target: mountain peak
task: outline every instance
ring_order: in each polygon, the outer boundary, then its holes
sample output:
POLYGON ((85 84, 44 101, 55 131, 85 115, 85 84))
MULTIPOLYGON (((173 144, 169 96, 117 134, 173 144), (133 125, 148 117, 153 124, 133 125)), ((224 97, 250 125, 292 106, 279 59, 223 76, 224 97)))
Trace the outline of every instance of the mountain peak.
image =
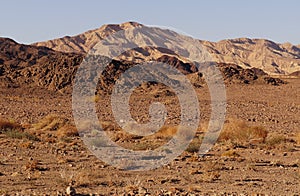
MULTIPOLYGON (((263 69, 265 72, 273 74, 288 74, 300 70, 300 47, 287 44, 281 44, 265 39, 252 39, 243 37, 245 38, 228 39, 217 42, 212 42, 199 40, 203 46, 207 48, 213 58, 219 63, 230 63, 239 65, 245 68, 253 67, 263 69)), ((135 22, 126 22, 121 24, 106 24, 97 29, 91 30, 75 36, 69 36, 44 42, 35 43, 34 45, 41 46, 45 46, 57 51, 78 53, 85 54, 98 43, 106 37, 118 31, 136 27, 142 27, 142 24, 135 22)), ((146 48, 144 53, 137 52, 138 58, 146 60, 148 58, 153 58, 143 55, 148 53, 157 57, 165 54, 160 51, 146 48)), ((147 38, 150 44, 153 38, 149 37, 147 38)))
POLYGON ((100 30, 101 31, 111 30, 116 31, 122 30, 135 27, 140 27, 144 25, 141 24, 136 22, 130 21, 128 22, 127 22, 119 24, 107 24, 103 25, 99 28, 94 30, 89 31, 89 32, 98 31, 100 30))
POLYGON ((145 26, 137 22, 132 21, 128 21, 130 22, 127 22, 120 24, 121 27, 125 29, 125 28, 136 27, 140 27, 145 26))

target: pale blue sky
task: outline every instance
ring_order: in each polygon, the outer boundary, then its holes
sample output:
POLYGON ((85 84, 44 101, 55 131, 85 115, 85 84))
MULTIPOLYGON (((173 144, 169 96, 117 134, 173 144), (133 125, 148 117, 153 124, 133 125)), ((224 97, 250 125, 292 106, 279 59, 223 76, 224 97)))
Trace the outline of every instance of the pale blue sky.
POLYGON ((294 0, 279 1, 265 0, 209 0, 205 1, 197 0, 192 1, 184 0, 180 1, 172 0, 153 0, 149 1, 137 0, 118 1, 114 0, 105 1, 95 0, 53 0, 49 1, 43 0, 2 0, 1 5, 0 36, 12 38, 19 42, 25 43, 29 43, 61 37, 67 35, 75 35, 84 32, 88 30, 97 28, 104 24, 113 23, 120 23, 128 21, 136 21, 144 24, 164 26, 168 26, 185 32, 196 38, 213 41, 225 39, 241 37, 262 38, 270 39, 276 42, 290 42, 294 44, 300 44, 300 1, 294 0))

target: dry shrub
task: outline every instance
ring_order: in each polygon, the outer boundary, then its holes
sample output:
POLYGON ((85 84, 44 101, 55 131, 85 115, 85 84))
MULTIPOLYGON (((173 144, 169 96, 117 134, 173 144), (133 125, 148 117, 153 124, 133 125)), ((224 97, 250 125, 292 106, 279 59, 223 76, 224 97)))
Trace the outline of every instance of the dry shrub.
POLYGON ((177 137, 184 140, 190 140, 194 138, 195 134, 189 130, 189 127, 179 126, 166 126, 166 125, 164 126, 154 134, 152 135, 156 138, 162 139, 166 139, 168 140, 175 136, 175 135, 179 136, 177 137))
POLYGON ((227 157, 240 157, 240 153, 239 155, 235 150, 227 150, 229 151, 224 151, 226 152, 222 153, 222 156, 227 157))
POLYGON ((57 130, 56 135, 58 138, 69 137, 74 137, 79 135, 77 130, 75 126, 67 124, 68 125, 65 125, 57 130))
MULTIPOLYGON (((117 130, 114 134, 110 134, 112 135, 112 140, 115 141, 128 141, 132 140, 143 139, 144 138, 145 140, 160 139, 167 140, 173 137, 176 133, 178 129, 178 127, 176 126, 164 126, 159 130, 151 135, 147 136, 143 136, 131 134, 126 131, 137 129, 135 128, 137 127, 133 124, 129 124, 125 126, 125 130, 117 130)), ((149 130, 145 130, 148 132, 149 132, 149 130)), ((141 131, 142 133, 142 130, 141 131)))
POLYGON ((275 135, 271 135, 267 137, 266 141, 266 145, 270 147, 274 147, 279 145, 282 144, 287 141, 287 138, 286 137, 282 135, 274 134, 275 135))
POLYGON ((197 137, 193 139, 187 148, 186 151, 190 153, 195 153, 199 151, 202 141, 199 137, 197 137))
POLYGON ((34 135, 27 132, 23 132, 18 130, 8 130, 10 131, 6 131, 5 134, 8 137, 16 139, 26 139, 34 141, 40 141, 39 138, 34 135))
POLYGON ((176 126, 163 126, 160 130, 155 133, 155 137, 158 138, 172 138, 176 133, 178 129, 178 127, 176 126))
POLYGON ((12 121, 9 121, 5 119, 0 119, 0 133, 3 132, 18 130, 18 131, 22 129, 22 126, 19 124, 12 121))
POLYGON ((83 169, 78 172, 76 172, 72 174, 68 177, 67 181, 69 181, 69 185, 71 181, 72 184, 73 182, 75 186, 80 187, 90 187, 91 185, 99 183, 98 179, 101 179, 101 177, 99 173, 94 171, 94 170, 87 169, 83 169))
POLYGON ((95 96, 90 97, 89 101, 93 102, 97 102, 96 103, 100 101, 101 99, 102 98, 98 95, 93 95, 95 96))
POLYGON ((19 124, 12 121, 9 121, 5 119, 0 119, 0 133, 4 133, 7 137, 17 139, 26 139, 34 141, 39 141, 39 139, 34 135, 30 133, 26 132, 22 129, 25 129, 19 124))
POLYGON ((95 122, 87 119, 88 120, 82 120, 77 123, 76 126, 78 130, 78 132, 83 133, 91 133, 100 129, 100 125, 103 130, 108 131, 114 128, 114 124, 113 124, 109 121, 99 121, 95 122))
POLYGON ((264 127, 260 126, 249 126, 246 122, 239 120, 231 120, 227 122, 229 123, 225 123, 224 127, 220 134, 219 139, 219 141, 230 141, 233 143, 243 145, 247 144, 251 144, 264 143, 267 137, 268 133, 268 132, 264 127))
POLYGON ((59 129, 68 123, 68 120, 60 116, 51 114, 49 115, 48 115, 39 121, 38 123, 34 124, 33 123, 33 127, 37 130, 46 131, 55 131, 59 129))

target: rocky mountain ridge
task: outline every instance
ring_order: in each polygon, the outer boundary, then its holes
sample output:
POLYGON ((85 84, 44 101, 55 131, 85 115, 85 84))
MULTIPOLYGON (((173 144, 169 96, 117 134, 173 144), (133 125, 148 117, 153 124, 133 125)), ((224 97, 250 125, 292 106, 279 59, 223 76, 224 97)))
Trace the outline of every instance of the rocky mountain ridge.
MULTIPOLYGON (((53 50, 46 47, 20 44, 8 38, 0 38, 0 87, 5 88, 41 87, 51 90, 71 92, 74 78, 77 70, 84 58, 84 55, 75 53, 66 53, 53 50)), ((250 84, 259 81, 276 85, 283 84, 281 80, 273 79, 268 79, 268 75, 260 69, 253 68, 249 69, 245 69, 237 65, 220 63, 218 65, 226 83, 237 83, 250 84)), ((111 90, 113 85, 120 75, 123 72, 134 65, 134 63, 123 61, 113 60, 105 70, 99 80, 99 90, 104 91, 111 90)), ((159 62, 166 63, 176 68, 189 77, 194 85, 200 87, 205 83, 203 76, 193 64, 184 62, 173 56, 163 55, 156 59, 159 62)))
MULTIPOLYGON (((235 64, 245 68, 259 68, 270 74, 279 75, 287 75, 300 70, 300 47, 289 43, 280 44, 266 39, 259 39, 240 38, 236 39, 231 39, 214 42, 199 40, 199 41, 210 53, 216 62, 221 63, 235 64)), ((69 52, 85 54, 101 40, 112 33, 119 31, 143 26, 144 25, 134 22, 127 22, 122 24, 114 24, 104 25, 97 29, 88 31, 84 33, 74 36, 67 36, 60 38, 43 42, 34 43, 35 46, 45 46, 54 50, 64 52, 69 52)), ((139 58, 147 59, 147 55, 143 55, 148 52, 152 55, 161 56, 165 53, 159 50, 153 51, 153 48, 145 48, 144 53, 139 53, 139 58)))

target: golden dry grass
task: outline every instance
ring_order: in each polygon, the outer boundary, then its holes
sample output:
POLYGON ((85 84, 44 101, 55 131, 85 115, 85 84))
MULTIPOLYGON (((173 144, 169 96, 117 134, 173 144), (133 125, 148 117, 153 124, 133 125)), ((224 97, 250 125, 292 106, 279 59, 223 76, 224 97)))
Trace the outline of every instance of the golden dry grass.
POLYGON ((79 135, 77 130, 75 126, 68 124, 66 125, 65 125, 57 130, 56 135, 58 138, 69 137, 74 137, 79 135))
POLYGON ((178 129, 178 127, 176 126, 163 126, 160 130, 155 133, 155 137, 158 138, 169 138, 173 137, 176 133, 178 129))
POLYGON ((52 114, 48 115, 42 119, 37 123, 32 125, 34 129, 44 131, 55 131, 59 129, 68 123, 68 120, 58 115, 57 115, 52 114))
POLYGON ((269 147, 273 147, 281 144, 287 141, 287 138, 285 136, 276 134, 275 134, 268 136, 268 138, 266 139, 266 143, 269 147))
POLYGON ((4 133, 7 137, 17 139, 26 139, 34 141, 39 141, 39 139, 33 134, 26 132, 25 131, 21 124, 19 124, 13 121, 11 121, 4 119, 0 119, 0 133, 4 133))
POLYGON ((240 157, 240 153, 239 155, 235 150, 227 150, 229 151, 224 151, 226 152, 222 153, 222 156, 227 157, 240 157))
POLYGON ((219 141, 229 141, 236 144, 242 144, 240 145, 249 144, 254 144, 263 143, 265 142, 268 135, 268 132, 264 127, 260 126, 251 126, 246 123, 246 122, 239 120, 229 120, 229 122, 225 124, 223 129, 220 134, 219 139, 219 141))

